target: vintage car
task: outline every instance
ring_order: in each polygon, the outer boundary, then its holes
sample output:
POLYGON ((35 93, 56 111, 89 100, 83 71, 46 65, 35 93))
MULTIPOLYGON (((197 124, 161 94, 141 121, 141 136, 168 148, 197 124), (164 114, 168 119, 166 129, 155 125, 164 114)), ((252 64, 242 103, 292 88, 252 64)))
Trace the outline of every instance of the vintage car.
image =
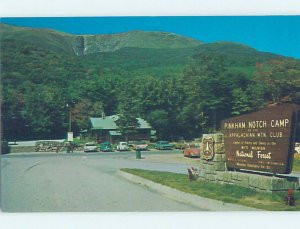
POLYGON ((117 150, 120 151, 128 151, 129 150, 129 146, 128 146, 127 142, 119 142, 117 146, 117 150))
POLYGON ((105 142, 101 143, 99 149, 101 150, 99 151, 108 152, 112 152, 113 150, 113 148, 110 142, 105 142))
POLYGON ((174 148, 174 145, 169 143, 168 141, 159 141, 155 144, 154 148, 157 149, 162 150, 166 150, 170 149, 169 150, 174 148))
POLYGON ((147 150, 148 148, 148 143, 144 141, 138 141, 140 142, 135 142, 134 145, 134 149, 137 150, 147 150))
POLYGON ((84 152, 96 152, 98 151, 98 147, 96 143, 94 142, 89 142, 85 144, 84 148, 84 152))
POLYGON ((199 158, 200 156, 200 149, 197 145, 193 144, 188 144, 184 150, 183 153, 185 157, 195 158, 199 158))

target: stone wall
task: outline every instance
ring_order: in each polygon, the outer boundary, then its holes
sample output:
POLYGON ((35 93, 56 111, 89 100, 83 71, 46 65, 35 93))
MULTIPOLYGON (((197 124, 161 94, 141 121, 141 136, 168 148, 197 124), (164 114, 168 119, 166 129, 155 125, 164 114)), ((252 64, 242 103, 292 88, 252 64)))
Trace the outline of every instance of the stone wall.
POLYGON ((201 147, 201 155, 200 166, 199 179, 217 183, 225 184, 229 184, 243 187, 255 189, 261 191, 267 191, 271 192, 280 191, 285 191, 289 189, 299 189, 299 177, 283 176, 274 176, 270 174, 256 172, 244 171, 228 171, 226 164, 226 158, 225 151, 223 133, 218 133, 216 134, 204 134, 203 138, 212 136, 214 140, 213 145, 214 155, 211 160, 206 160, 202 158, 203 152, 203 147, 206 146, 201 147))

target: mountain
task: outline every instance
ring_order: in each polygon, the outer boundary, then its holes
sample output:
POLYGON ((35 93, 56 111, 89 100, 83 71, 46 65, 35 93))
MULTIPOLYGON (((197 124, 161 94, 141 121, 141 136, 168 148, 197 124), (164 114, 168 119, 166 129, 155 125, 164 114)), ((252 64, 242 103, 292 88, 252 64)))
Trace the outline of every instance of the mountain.
MULTIPOLYGON (((238 69, 247 73, 252 72, 257 62, 263 62, 267 60, 282 57, 276 54, 261 52, 256 50, 248 46, 241 44, 229 42, 204 43, 198 40, 171 33, 163 32, 133 31, 117 34, 95 35, 74 35, 47 29, 38 29, 34 28, 13 26, 1 23, 0 26, 0 40, 2 48, 2 71, 5 72, 10 67, 19 68, 20 74, 26 76, 28 70, 22 68, 33 63, 44 68, 51 72, 56 71, 55 68, 64 68, 63 64, 59 63, 48 70, 48 63, 53 63, 58 57, 68 63, 66 67, 75 65, 83 67, 82 71, 92 72, 94 74, 118 75, 123 77, 130 76, 142 76, 147 75, 160 77, 165 76, 180 75, 191 59, 198 55, 222 55, 226 58, 230 67, 238 69)), ((37 69, 31 69, 34 75, 40 75, 40 72, 36 73, 37 69)))
POLYGON ((1 40, 14 40, 20 42, 24 42, 57 51, 64 51, 70 53, 74 53, 77 55, 85 55, 104 52, 112 52, 126 47, 135 48, 166 49, 173 49, 190 47, 194 47, 203 43, 195 39, 189 38, 172 33, 162 32, 133 31, 117 34, 93 35, 74 35, 47 29, 39 29, 22 27, 12 26, 1 23, 1 40))
POLYGON ((76 36, 76 47, 80 47, 80 49, 77 49, 77 53, 87 54, 103 52, 112 52, 126 47, 135 48, 165 49, 174 49, 190 47, 194 47, 203 43, 191 38, 187 38, 173 33, 161 32, 134 31, 124 33, 105 35, 88 35, 76 36))
POLYGON ((44 29, 38 29, 27 27, 12 26, 2 23, 0 25, 0 38, 1 43, 6 42, 13 42, 22 45, 26 45, 26 44, 55 51, 62 51, 68 53, 74 53, 72 41, 72 35, 52 30, 44 29))

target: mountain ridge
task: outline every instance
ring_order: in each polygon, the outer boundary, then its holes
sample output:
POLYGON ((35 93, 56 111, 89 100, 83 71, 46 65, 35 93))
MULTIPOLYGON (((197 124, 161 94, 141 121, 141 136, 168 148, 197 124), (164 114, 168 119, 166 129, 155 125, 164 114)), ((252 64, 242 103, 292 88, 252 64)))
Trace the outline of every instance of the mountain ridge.
POLYGON ((33 44, 37 44, 46 47, 51 47, 55 50, 62 50, 70 53, 73 52, 77 55, 86 55, 99 52, 112 52, 125 47, 144 48, 152 48, 157 49, 166 48, 170 48, 174 49, 178 48, 193 47, 203 44, 201 41, 183 36, 173 33, 154 31, 146 31, 136 30, 120 33, 110 34, 80 35, 76 35, 49 29, 40 29, 27 27, 13 26, 7 24, 1 23, 1 39, 5 39, 12 38, 33 44))
POLYGON ((137 75, 168 76, 182 74, 185 67, 191 59, 198 55, 212 55, 223 56, 228 60, 228 64, 232 67, 236 67, 240 69, 246 69, 246 72, 253 72, 256 63, 276 58, 282 58, 282 56, 271 53, 261 52, 247 45, 234 42, 223 41, 211 43, 204 43, 195 39, 172 33, 155 31, 143 31, 137 30, 115 34, 85 35, 75 35, 48 29, 39 29, 27 27, 12 26, 0 22, 2 51, 5 57, 3 61, 14 61, 13 57, 18 49, 21 56, 26 54, 22 60, 27 62, 31 60, 37 63, 44 61, 38 59, 41 56, 50 62, 56 54, 63 55, 68 59, 78 58, 76 60, 90 72, 97 74, 105 72, 111 75, 137 75))

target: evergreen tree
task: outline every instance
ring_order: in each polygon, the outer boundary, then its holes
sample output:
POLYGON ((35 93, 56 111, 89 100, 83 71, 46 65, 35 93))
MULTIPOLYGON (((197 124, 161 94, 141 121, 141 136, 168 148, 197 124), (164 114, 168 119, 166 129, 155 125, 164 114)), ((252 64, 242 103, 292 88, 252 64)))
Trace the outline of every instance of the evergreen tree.
POLYGON ((118 110, 119 112, 119 117, 116 123, 120 132, 121 132, 123 136, 125 136, 126 141, 128 141, 128 135, 136 133, 137 129, 140 125, 137 118, 138 113, 137 113, 135 104, 134 102, 135 100, 133 96, 134 90, 132 91, 129 90, 129 85, 124 85, 123 87, 127 89, 121 94, 124 95, 120 98, 118 110))

